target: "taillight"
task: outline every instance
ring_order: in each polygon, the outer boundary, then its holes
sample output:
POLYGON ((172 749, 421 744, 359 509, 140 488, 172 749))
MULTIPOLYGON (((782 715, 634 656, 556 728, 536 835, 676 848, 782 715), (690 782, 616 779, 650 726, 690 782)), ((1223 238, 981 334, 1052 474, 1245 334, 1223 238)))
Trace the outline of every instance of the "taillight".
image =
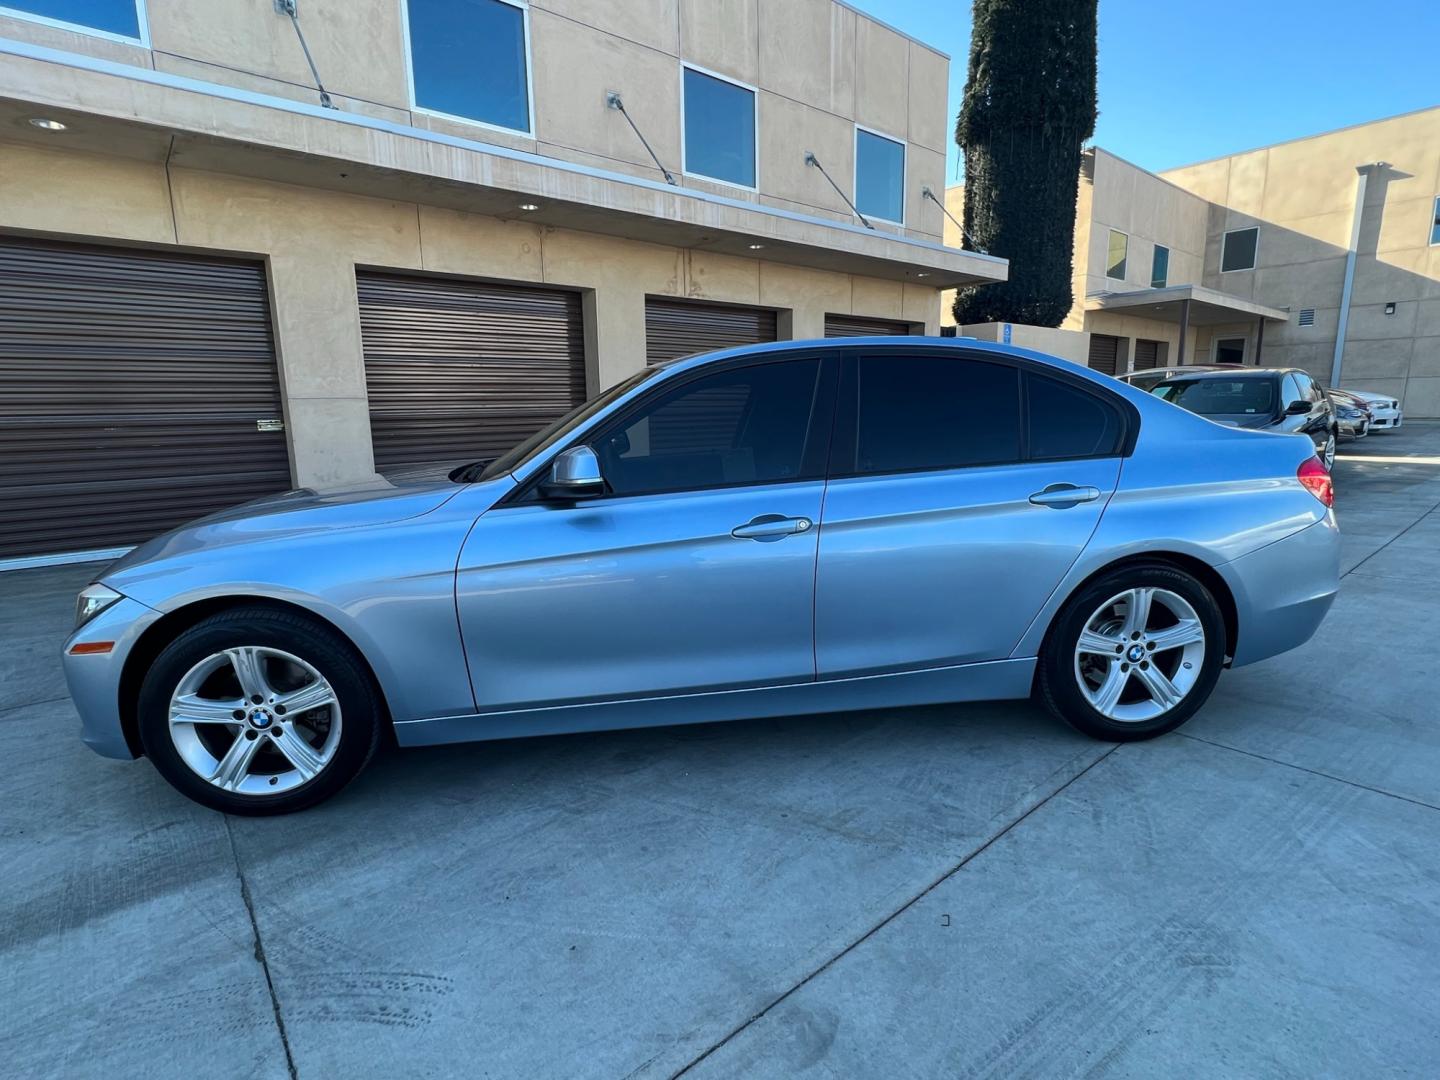
POLYGON ((1312 457, 1301 463, 1297 471, 1297 480, 1326 507, 1334 507, 1334 490, 1332 477, 1319 457, 1312 457))

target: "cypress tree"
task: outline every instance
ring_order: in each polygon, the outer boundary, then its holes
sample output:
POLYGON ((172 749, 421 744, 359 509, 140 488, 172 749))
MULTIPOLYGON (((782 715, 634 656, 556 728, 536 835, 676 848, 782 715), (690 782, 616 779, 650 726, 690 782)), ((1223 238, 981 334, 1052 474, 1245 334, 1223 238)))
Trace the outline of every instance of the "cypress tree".
POLYGON ((953 309, 958 323, 1005 321, 1057 327, 1072 306, 1072 248, 1082 146, 1093 133, 1097 112, 1097 0, 974 0, 967 84, 954 135, 965 160, 964 226, 969 246, 1011 260, 1008 282, 960 290, 953 309))

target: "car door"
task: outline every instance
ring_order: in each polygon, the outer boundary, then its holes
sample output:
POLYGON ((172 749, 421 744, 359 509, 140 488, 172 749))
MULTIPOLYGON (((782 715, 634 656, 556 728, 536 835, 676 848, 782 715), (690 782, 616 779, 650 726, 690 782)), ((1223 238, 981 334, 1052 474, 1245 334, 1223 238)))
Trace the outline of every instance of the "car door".
POLYGON ((1132 409, 1077 377, 1036 371, 1005 358, 946 350, 914 349, 860 354, 847 361, 840 389, 831 472, 820 536, 816 604, 816 649, 819 678, 941 666, 1005 658, 1086 545, 1116 484, 1132 409))
POLYGON ((1331 427, 1330 410, 1323 394, 1307 374, 1297 371, 1286 373, 1282 383, 1282 414, 1280 424, 1281 430, 1309 435, 1319 451, 1323 451, 1331 427), (1308 407, 1303 412, 1293 413, 1289 411, 1298 401, 1308 407))
POLYGON ((833 367, 816 356, 773 355, 663 380, 650 393, 585 439, 599 459, 608 487, 603 497, 567 502, 547 501, 536 486, 480 517, 463 547, 457 577, 458 612, 474 690, 481 711, 538 705, 811 681, 814 677, 813 632, 814 568, 834 391, 833 367))

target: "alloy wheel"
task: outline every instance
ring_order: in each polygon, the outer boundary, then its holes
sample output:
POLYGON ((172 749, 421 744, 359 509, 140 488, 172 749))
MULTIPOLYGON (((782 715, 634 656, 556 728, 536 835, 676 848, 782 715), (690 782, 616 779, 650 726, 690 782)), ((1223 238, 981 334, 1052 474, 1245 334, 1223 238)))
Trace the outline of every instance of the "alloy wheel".
POLYGON ((273 795, 292 791, 320 775, 335 756, 341 733, 341 709, 334 689, 315 667, 295 655, 270 647, 240 646, 214 653, 192 667, 178 683, 170 699, 169 734, 184 764, 207 782, 224 791, 244 795, 273 795))
POLYGON ((1322 454, 1322 459, 1328 471, 1333 469, 1336 453, 1336 439, 1333 431, 1327 438, 1322 454))
POLYGON ((1203 625, 1193 606, 1177 593, 1158 587, 1136 587, 1111 597, 1090 616, 1081 632, 1074 654, 1074 673, 1083 694, 1092 707, 1109 720, 1137 723, 1152 721, 1182 704, 1199 679, 1205 657, 1206 637, 1203 625))

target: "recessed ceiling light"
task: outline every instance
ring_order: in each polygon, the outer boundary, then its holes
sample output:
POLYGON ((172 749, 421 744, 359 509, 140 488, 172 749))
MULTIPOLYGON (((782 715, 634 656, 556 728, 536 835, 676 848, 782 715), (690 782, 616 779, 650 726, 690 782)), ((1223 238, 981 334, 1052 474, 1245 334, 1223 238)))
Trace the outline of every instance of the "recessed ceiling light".
POLYGON ((756 243, 748 245, 749 250, 762 250, 765 246, 764 244, 756 243))
POLYGON ((67 130, 67 125, 59 121, 47 118, 31 118, 29 121, 30 125, 43 130, 53 132, 61 132, 67 130))
POLYGON ((931 275, 927 272, 917 272, 917 277, 921 278, 925 278, 931 275))
POLYGON ((526 212, 531 212, 536 211, 540 208, 537 204, 531 203, 520 204, 519 209, 526 212))

